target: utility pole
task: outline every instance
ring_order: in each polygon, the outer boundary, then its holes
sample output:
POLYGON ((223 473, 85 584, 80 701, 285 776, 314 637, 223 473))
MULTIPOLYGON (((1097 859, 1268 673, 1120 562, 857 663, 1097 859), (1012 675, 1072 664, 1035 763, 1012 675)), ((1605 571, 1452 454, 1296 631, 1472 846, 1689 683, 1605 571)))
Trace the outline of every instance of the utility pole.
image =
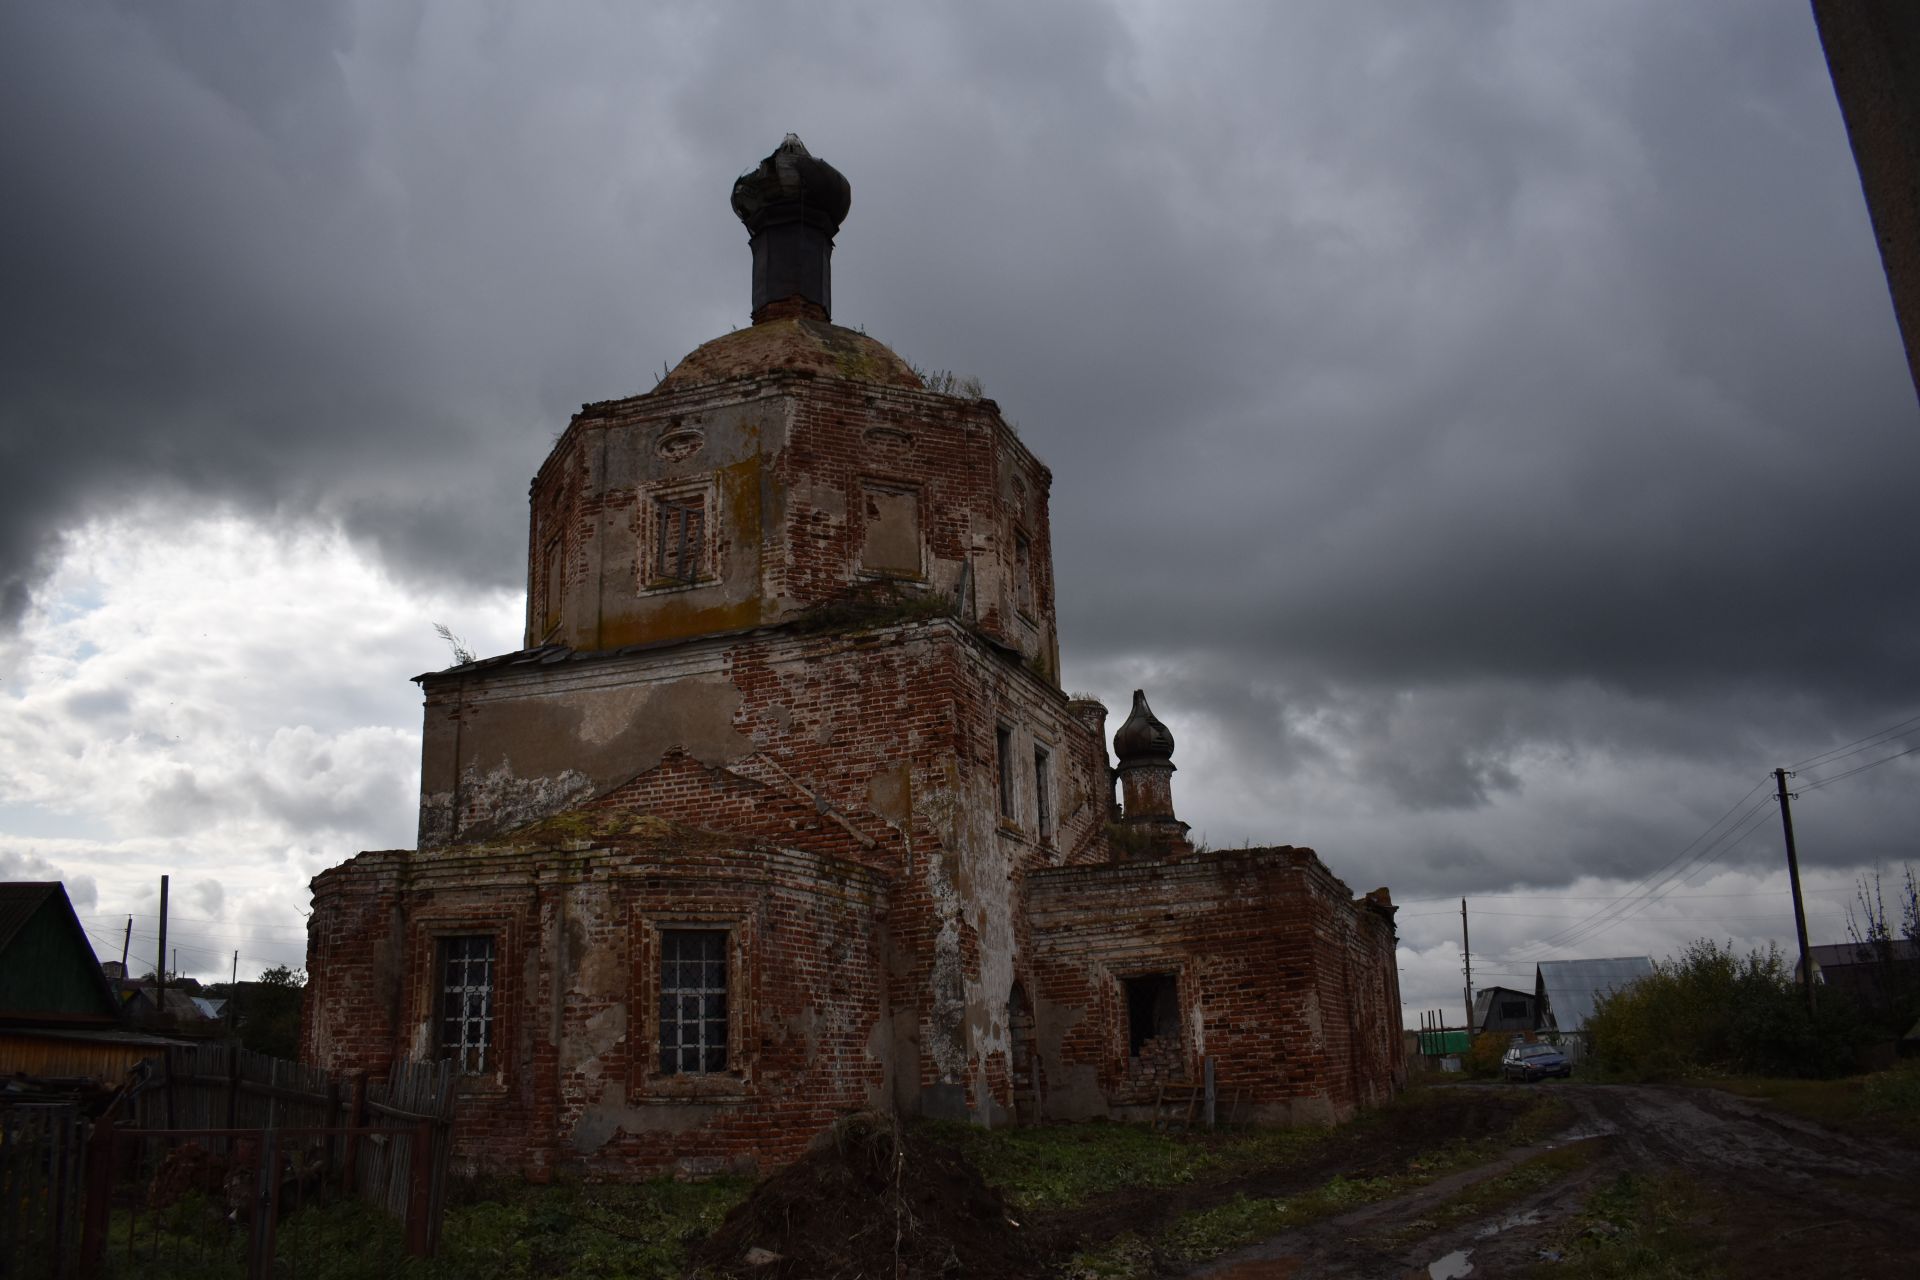
POLYGON ((169 883, 169 876, 161 875, 159 922, 156 963, 156 1002, 160 1016, 164 1018, 165 1012, 167 940, 169 883))
POLYGON ((133 916, 129 915, 125 929, 121 959, 121 975, 123 979, 131 977, 127 970, 130 948, 131 931, 133 922, 133 916))
POLYGON ((1465 1025, 1470 1036, 1473 1028, 1473 987, 1471 969, 1471 955, 1469 946, 1467 902, 1463 896, 1461 904, 1463 965, 1465 978, 1465 1002, 1466 1018, 1465 1025))
POLYGON ((1813 1014, 1815 1006, 1815 990, 1797 859, 1797 854, 1786 781, 1788 774, 1784 768, 1777 768, 1775 772, 1778 802, 1781 814, 1800 955, 1801 976, 1809 1015, 1813 1014))
POLYGON ((231 1034, 236 1021, 237 999, 237 971, 238 953, 237 949, 233 952, 232 965, 232 974, 227 992, 225 1010, 228 1034, 231 1034))

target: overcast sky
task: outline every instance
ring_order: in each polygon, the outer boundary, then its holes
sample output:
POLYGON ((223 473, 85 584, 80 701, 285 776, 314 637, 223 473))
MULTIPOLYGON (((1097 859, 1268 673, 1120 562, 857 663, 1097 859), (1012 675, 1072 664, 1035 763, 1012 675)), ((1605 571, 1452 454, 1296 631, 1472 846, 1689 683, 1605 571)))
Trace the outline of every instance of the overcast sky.
MULTIPOLYGON (((1206 842, 1309 844, 1357 891, 1390 885, 1401 912, 1407 1010, 1460 1006, 1458 898, 1472 898, 1480 978, 1530 987, 1534 958, 1669 953, 1702 934, 1749 946, 1793 937, 1768 774, 1920 716, 1919 417, 1844 131, 1805 0, 1429 3, 596 4, 48 0, 0 7, 0 807, 0 878, 63 877, 103 955, 117 955, 127 914, 150 967, 157 876, 171 872, 180 969, 207 977, 302 960, 308 877, 359 850, 412 843, 422 671, 450 661, 435 621, 489 653, 518 647, 527 481, 578 404, 642 391, 693 346, 748 319, 749 254, 726 202, 732 179, 792 130, 850 177, 855 199, 836 254, 835 312, 923 366, 976 375, 1054 472, 1053 523, 1066 680, 1118 710, 1139 684, 1177 735, 1176 807, 1206 842)), ((1796 816, 1816 941, 1841 941, 1855 877, 1915 857, 1920 735, 1905 733, 1801 772, 1796 816)))

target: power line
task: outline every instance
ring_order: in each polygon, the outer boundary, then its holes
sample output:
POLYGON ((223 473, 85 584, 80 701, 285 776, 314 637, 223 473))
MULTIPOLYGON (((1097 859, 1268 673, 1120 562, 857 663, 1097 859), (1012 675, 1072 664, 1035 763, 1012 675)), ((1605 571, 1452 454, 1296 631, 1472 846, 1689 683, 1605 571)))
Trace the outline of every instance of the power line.
POLYGON ((1893 726, 1874 732, 1834 749, 1808 758, 1788 766, 1789 773, 1797 773, 1848 756, 1869 748, 1912 727, 1920 726, 1920 715, 1893 726))
POLYGON ((1664 886, 1683 882, 1730 837, 1746 834, 1741 825, 1747 823, 1770 802, 1771 796, 1754 797, 1771 781, 1770 777, 1757 782, 1719 818, 1671 859, 1618 898, 1577 924, 1528 946, 1537 950, 1547 950, 1581 941, 1607 925, 1632 914, 1635 904, 1654 900, 1664 886))
POLYGON ((1920 743, 1906 749, 1828 777, 1815 780, 1799 788, 1797 793, 1802 794, 1820 789, 1848 777, 1861 773, 1914 753, 1920 750, 1920 743))

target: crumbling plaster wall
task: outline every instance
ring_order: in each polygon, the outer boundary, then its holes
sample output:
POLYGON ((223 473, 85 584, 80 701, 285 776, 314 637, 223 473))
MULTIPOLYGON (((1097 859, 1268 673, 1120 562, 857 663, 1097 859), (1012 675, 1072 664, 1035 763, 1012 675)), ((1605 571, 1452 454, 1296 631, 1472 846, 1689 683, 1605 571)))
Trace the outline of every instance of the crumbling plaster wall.
MULTIPOLYGON (((905 1110, 995 1118, 1007 1091, 988 1082, 989 1062, 1011 1055, 1005 1009, 1020 950, 1017 877, 1026 867, 1103 859, 1107 788, 1105 744, 1053 685, 953 621, 936 620, 823 636, 765 634, 571 662, 478 672, 430 683, 430 708, 457 695, 464 709, 458 733, 442 733, 438 746, 477 754, 459 773, 470 779, 481 765, 523 777, 539 762, 599 780, 627 775, 598 793, 594 806, 655 814, 697 827, 868 863, 894 874, 888 965, 897 990, 892 1035, 900 1061, 911 1065, 895 1099, 905 1110), (1050 828, 1040 833, 1034 747, 1049 752, 1050 828), (999 730, 1008 731, 1015 812, 1000 814, 999 730)), ((431 822, 465 837, 508 819, 448 794, 430 793, 431 822)))

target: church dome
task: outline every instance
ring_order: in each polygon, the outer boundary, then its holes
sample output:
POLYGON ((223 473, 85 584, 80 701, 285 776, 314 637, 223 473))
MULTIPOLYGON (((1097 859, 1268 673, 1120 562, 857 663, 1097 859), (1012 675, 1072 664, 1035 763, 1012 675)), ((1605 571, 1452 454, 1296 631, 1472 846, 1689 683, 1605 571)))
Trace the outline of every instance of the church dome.
POLYGON ((1135 690, 1131 714, 1116 733, 1113 742, 1115 754, 1120 764, 1170 761, 1174 748, 1174 739, 1169 728, 1153 714, 1142 691, 1135 690))
POLYGON ((820 377, 923 390, 923 380, 889 347, 862 333, 804 316, 762 321, 710 341, 691 352, 658 384, 656 391, 667 392, 781 371, 808 371, 820 377))

